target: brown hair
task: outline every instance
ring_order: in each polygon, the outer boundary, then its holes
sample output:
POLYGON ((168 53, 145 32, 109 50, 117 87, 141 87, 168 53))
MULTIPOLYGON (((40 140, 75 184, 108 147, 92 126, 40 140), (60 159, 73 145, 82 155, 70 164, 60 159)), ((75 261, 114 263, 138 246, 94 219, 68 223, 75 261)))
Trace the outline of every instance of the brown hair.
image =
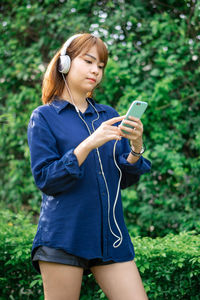
MULTIPOLYGON (((57 52, 54 56, 50 62, 44 75, 42 86, 42 102, 45 104, 50 103, 53 99, 54 96, 60 96, 64 88, 64 83, 62 75, 58 70, 58 66, 60 54, 61 50, 63 46, 57 52)), ((67 49, 67 53, 72 60, 77 56, 84 50, 86 54, 89 49, 95 45, 97 46, 97 49, 100 60, 104 63, 103 71, 106 66, 108 58, 108 52, 106 47, 103 41, 99 38, 92 35, 88 33, 85 33, 73 40, 67 49)), ((92 92, 88 92, 88 97, 92 97, 92 92)))

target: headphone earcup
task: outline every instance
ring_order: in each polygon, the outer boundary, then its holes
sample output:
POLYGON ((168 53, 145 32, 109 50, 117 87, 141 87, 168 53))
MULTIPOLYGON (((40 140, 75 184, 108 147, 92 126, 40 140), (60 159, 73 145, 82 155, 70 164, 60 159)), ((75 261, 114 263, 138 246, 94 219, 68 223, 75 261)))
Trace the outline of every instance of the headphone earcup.
POLYGON ((71 60, 69 56, 67 55, 61 55, 59 59, 59 66, 58 70, 60 73, 67 74, 70 68, 71 64, 71 60))

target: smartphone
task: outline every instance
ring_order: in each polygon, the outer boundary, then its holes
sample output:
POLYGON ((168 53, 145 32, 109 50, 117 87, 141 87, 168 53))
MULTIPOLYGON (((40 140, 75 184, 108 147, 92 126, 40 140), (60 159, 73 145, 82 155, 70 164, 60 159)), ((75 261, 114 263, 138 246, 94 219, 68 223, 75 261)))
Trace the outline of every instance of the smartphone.
MULTIPOLYGON (((148 105, 148 103, 146 102, 136 100, 134 101, 133 101, 126 115, 125 119, 123 120, 121 124, 124 126, 132 128, 134 128, 134 127, 124 123, 124 120, 127 120, 129 117, 130 116, 132 116, 140 119, 145 111, 148 105)), ((124 130, 121 130, 125 133, 130 133, 124 130)))

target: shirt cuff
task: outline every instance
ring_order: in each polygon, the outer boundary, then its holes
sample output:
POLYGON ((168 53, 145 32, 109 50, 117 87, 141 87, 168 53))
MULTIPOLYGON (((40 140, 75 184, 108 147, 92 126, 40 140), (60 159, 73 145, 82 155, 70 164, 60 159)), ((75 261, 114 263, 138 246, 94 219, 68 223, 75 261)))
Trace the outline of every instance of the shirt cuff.
POLYGON ((80 166, 79 166, 77 158, 75 154, 74 153, 74 149, 71 149, 65 153, 62 158, 62 161, 65 167, 70 175, 75 178, 82 178, 84 173, 84 164, 83 164, 80 166))
POLYGON ((147 159, 142 156, 139 158, 137 162, 133 163, 132 164, 127 161, 127 156, 128 158, 129 153, 125 153, 120 156, 118 161, 119 163, 120 168, 125 171, 129 173, 141 175, 142 174, 149 172, 151 168, 151 162, 147 159))

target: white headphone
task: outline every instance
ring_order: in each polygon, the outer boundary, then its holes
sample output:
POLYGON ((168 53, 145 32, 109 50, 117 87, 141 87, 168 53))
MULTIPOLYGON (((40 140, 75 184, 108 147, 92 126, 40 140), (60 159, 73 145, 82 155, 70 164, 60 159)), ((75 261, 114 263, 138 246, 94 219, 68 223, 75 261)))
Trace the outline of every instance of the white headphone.
POLYGON ((69 55, 66 54, 67 50, 67 49, 73 40, 82 35, 83 34, 77 34, 72 36, 66 41, 61 50, 59 61, 59 65, 58 70, 60 73, 67 74, 70 68, 71 64, 71 60, 69 56, 69 55))

